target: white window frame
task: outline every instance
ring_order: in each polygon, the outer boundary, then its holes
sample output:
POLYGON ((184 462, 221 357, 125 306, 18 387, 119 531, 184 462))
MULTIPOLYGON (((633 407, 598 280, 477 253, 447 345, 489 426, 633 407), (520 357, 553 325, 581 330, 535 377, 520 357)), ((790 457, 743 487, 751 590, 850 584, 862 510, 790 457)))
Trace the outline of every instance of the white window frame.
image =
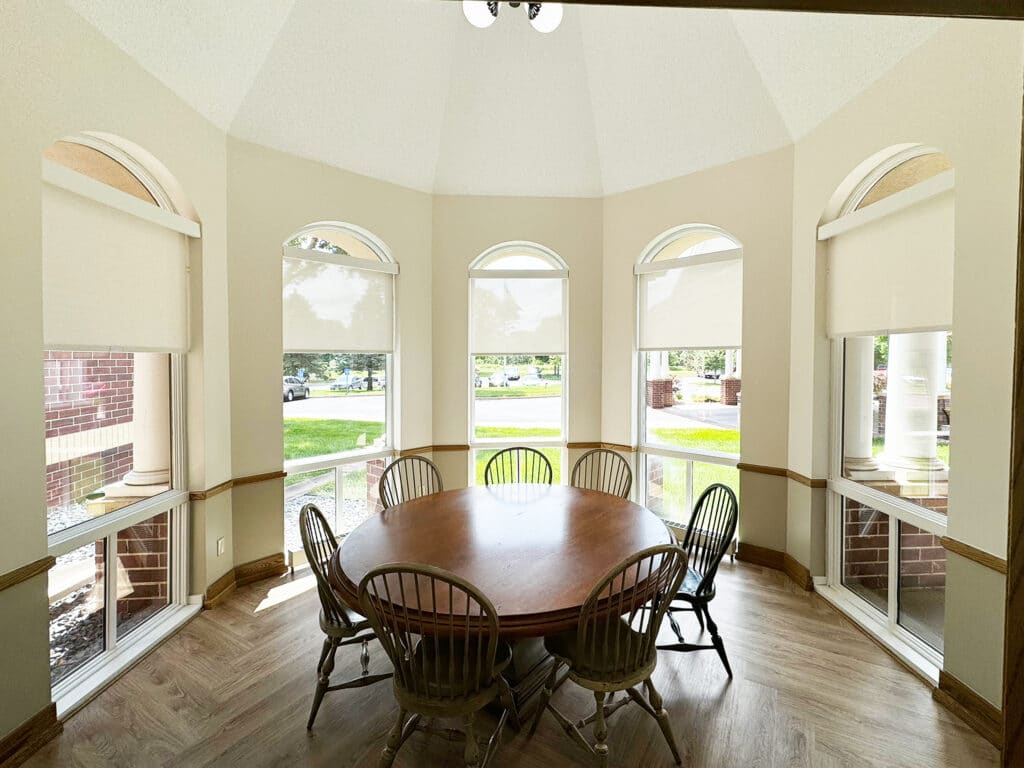
MULTIPOLYGON (((469 473, 468 477, 469 485, 475 485, 477 451, 498 450, 511 447, 560 448, 560 462, 562 470, 566 467, 568 437, 570 341, 569 309, 569 270, 564 260, 551 249, 532 241, 509 241, 492 246, 480 254, 470 265, 468 285, 468 377, 469 473), (533 437, 510 441, 504 438, 476 438, 475 358, 473 336, 473 282, 474 278, 501 279, 561 279, 563 327, 563 353, 557 354, 542 350, 521 354, 558 356, 561 361, 560 437, 533 437), (523 253, 529 254, 544 260, 553 266, 547 269, 515 270, 490 269, 483 265, 502 256, 523 253)), ((560 483, 566 484, 565 472, 560 472, 560 483)))
MULTIPOLYGON (((742 258, 743 248, 732 234, 716 226, 701 224, 687 224, 672 228, 653 239, 645 248, 640 259, 634 267, 634 304, 635 308, 633 353, 635 380, 633 389, 637 452, 637 475, 641 482, 634 483, 634 495, 639 504, 648 506, 648 456, 656 456, 686 461, 686 488, 685 509, 692 510, 696 500, 693 493, 694 463, 706 463, 737 468, 741 460, 740 455, 694 449, 678 448, 649 442, 647 438, 646 409, 647 355, 651 350, 640 350, 641 307, 640 302, 640 280, 642 275, 695 265, 742 258), (674 241, 694 232, 704 232, 725 237, 737 244, 735 248, 687 257, 654 261, 655 255, 674 241)), ((685 524, 662 518, 670 528, 685 530, 685 524)), ((732 348, 741 352, 742 347, 732 348)))
POLYGON ((168 512, 169 550, 169 603, 123 636, 123 640, 117 637, 117 598, 116 557, 104 556, 104 650, 53 686, 52 697, 56 704, 58 717, 62 718, 75 711, 161 641, 172 634, 201 609, 201 595, 189 596, 189 500, 187 476, 185 392, 185 354, 170 354, 171 398, 171 486, 169 490, 116 511, 48 535, 48 555, 58 557, 85 545, 104 540, 104 553, 117 553, 117 533, 163 512, 168 512))
POLYGON ((820 594, 873 636, 919 675, 937 685, 939 672, 943 663, 943 655, 899 624, 898 602, 900 553, 898 522, 904 522, 936 536, 945 536, 947 529, 946 516, 842 476, 844 412, 844 339, 838 338, 831 342, 830 435, 830 456, 826 503, 826 576, 823 584, 815 585, 820 594), (887 609, 884 615, 843 583, 843 497, 875 509, 888 516, 888 576, 887 609))

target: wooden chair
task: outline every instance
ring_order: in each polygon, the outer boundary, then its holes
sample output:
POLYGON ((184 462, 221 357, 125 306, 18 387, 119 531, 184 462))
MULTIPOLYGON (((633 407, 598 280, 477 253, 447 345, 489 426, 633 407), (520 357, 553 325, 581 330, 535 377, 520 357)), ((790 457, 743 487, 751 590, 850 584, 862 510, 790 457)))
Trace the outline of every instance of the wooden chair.
POLYGON ((591 592, 581 611, 577 630, 545 638, 545 646, 556 660, 543 688, 540 702, 531 726, 531 735, 547 708, 571 737, 596 757, 600 766, 605 767, 608 761, 607 718, 624 705, 633 701, 656 720, 677 764, 682 763, 662 699, 650 679, 657 663, 657 634, 672 595, 678 590, 685 571, 686 555, 678 545, 662 545, 646 549, 628 558, 610 571, 591 592), (553 693, 567 678, 595 693, 596 712, 575 724, 549 703, 553 693), (581 730, 592 722, 596 743, 590 744, 581 730), (559 668, 568 665, 568 673, 556 684, 559 668), (620 690, 628 695, 613 704, 612 698, 620 690), (646 690, 647 698, 635 687, 642 683, 646 690))
POLYGON ((509 644, 499 640, 498 615, 490 601, 472 585, 453 574, 431 566, 403 563, 383 565, 367 573, 359 587, 360 602, 395 669, 394 692, 399 708, 397 720, 388 735, 379 765, 391 766, 400 747, 418 725, 420 718, 462 718, 464 732, 444 732, 465 738, 464 760, 467 766, 484 768, 492 757, 509 713, 516 717, 511 689, 501 673, 512 659, 509 644), (475 713, 497 698, 505 708, 482 753, 474 728, 475 713))
POLYGON ((597 448, 588 451, 580 457, 573 467, 570 483, 574 487, 605 492, 625 499, 629 497, 632 483, 632 472, 628 462, 617 452, 602 448, 597 448))
POLYGON ((679 642, 659 646, 660 649, 684 652, 715 649, 730 678, 733 674, 717 625, 709 613, 708 604, 716 595, 714 580, 719 565, 734 538, 738 516, 738 503, 732 490, 723 484, 712 484, 701 494, 690 518, 683 544, 688 553, 688 563, 682 585, 668 609, 669 623, 679 642), (702 631, 707 627, 711 634, 711 645, 690 644, 685 641, 673 614, 680 611, 691 611, 695 613, 702 631), (676 600, 686 605, 675 605, 676 600))
POLYGON ((408 456, 397 459, 386 468, 379 481, 379 497, 384 509, 415 498, 443 491, 443 482, 437 466, 430 460, 420 456, 408 456))
POLYGON ((390 678, 391 673, 370 675, 368 669, 369 662, 368 641, 374 637, 369 620, 347 609, 341 602, 329 584, 326 573, 328 560, 337 548, 337 542, 322 512, 314 504, 307 504, 300 511, 300 530, 304 551, 315 576, 321 605, 320 626, 325 635, 322 651, 317 665, 317 684, 306 730, 311 730, 325 692, 362 687, 390 678), (362 676, 331 686, 328 681, 335 665, 335 657, 338 647, 361 643, 362 676))
POLYGON ((498 451, 487 463, 484 474, 485 485, 516 483, 525 483, 552 484, 553 474, 550 463, 544 454, 538 450, 526 447, 513 447, 498 451))

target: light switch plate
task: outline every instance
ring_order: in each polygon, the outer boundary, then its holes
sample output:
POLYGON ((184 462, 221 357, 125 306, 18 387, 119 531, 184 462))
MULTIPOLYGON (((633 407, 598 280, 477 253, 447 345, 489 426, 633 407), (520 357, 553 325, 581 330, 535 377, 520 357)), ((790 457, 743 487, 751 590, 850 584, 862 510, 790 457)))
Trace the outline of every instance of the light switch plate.
POLYGON ((217 556, 221 556, 225 553, 226 545, 224 536, 217 539, 216 545, 217 551, 217 556))

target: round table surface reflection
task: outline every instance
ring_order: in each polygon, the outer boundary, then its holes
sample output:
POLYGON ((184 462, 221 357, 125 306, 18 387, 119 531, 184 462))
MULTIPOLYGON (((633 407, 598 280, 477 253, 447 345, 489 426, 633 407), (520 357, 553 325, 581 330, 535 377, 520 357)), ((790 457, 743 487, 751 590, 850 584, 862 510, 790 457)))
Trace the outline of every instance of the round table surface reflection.
POLYGON ((381 564, 400 562, 427 564, 448 570, 475 585, 492 601, 498 614, 502 635, 523 637, 540 636, 571 628, 577 623, 580 608, 595 585, 613 566, 644 548, 673 542, 673 536, 663 522, 643 506, 604 493, 557 485, 509 484, 447 491, 403 503, 368 518, 346 537, 330 560, 329 581, 350 606, 358 610, 357 585, 369 571, 381 564))

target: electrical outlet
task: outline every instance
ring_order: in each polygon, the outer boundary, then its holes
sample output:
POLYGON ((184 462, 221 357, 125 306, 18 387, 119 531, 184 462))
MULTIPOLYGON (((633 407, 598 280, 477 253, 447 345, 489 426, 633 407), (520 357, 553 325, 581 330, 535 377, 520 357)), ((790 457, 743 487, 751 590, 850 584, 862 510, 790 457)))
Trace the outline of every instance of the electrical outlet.
POLYGON ((225 537, 221 537, 217 539, 216 545, 217 551, 217 556, 222 556, 225 552, 226 548, 225 537))

